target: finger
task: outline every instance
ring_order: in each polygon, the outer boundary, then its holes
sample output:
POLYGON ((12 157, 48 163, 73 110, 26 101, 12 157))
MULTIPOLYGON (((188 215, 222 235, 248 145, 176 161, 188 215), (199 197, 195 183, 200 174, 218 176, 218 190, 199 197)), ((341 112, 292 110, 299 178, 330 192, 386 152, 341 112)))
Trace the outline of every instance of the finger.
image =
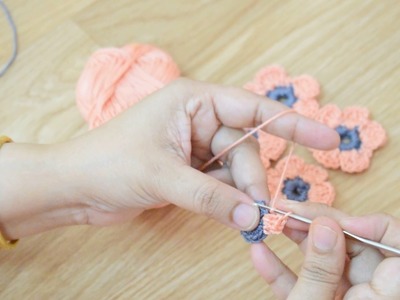
MULTIPOLYGON (((381 252, 364 244, 355 241, 347 240, 346 243, 346 252, 350 260, 346 273, 346 276, 352 284, 359 284, 370 280, 376 267, 383 259, 381 252)), ((340 224, 345 220, 353 220, 348 215, 332 207, 330 207, 324 204, 307 202, 301 203, 295 201, 285 200, 277 203, 278 207, 284 210, 290 211, 296 214, 306 217, 310 219, 314 219, 318 216, 325 216, 334 219, 340 224)), ((286 227, 296 231, 299 228, 303 229, 301 224, 292 222, 288 222, 286 227)), ((299 247, 304 250, 305 241, 300 241, 299 247)), ((358 234, 349 228, 347 230, 353 233, 358 234)))
MULTIPOLYGON (((301 202, 289 200, 281 200, 276 202, 277 208, 278 208, 284 211, 289 211, 293 213, 307 218, 312 220, 319 216, 325 216, 335 220, 338 222, 343 219, 347 218, 349 215, 339 210, 321 203, 308 202, 301 202)), ((302 230, 308 230, 309 225, 299 221, 295 220, 289 220, 286 226, 293 229, 302 230)))
POLYGON ((217 170, 213 170, 206 173, 208 175, 220 181, 233 187, 236 187, 229 168, 227 167, 222 168, 217 170))
POLYGON ((165 168, 159 171, 167 174, 159 174, 158 178, 163 181, 157 183, 160 188, 161 193, 160 198, 164 199, 176 205, 181 207, 217 220, 222 223, 234 228, 242 230, 252 230, 257 226, 260 218, 259 209, 253 205, 253 200, 244 193, 205 174, 186 165, 175 162, 164 161, 165 168))
POLYGON ((314 220, 310 228, 309 238, 304 263, 298 280, 292 292, 290 299, 334 299, 340 284, 344 268, 345 260, 345 245, 344 236, 341 229, 338 224, 334 221, 325 217, 321 217, 314 220))
MULTIPOLYGON (((245 193, 255 200, 265 200, 269 199, 266 175, 265 169, 262 163, 259 153, 259 147, 257 142, 254 138, 250 138, 238 145, 229 152, 224 159, 229 167, 233 179, 237 188, 245 193)), ((242 137, 245 133, 241 130, 226 127, 222 126, 216 133, 211 144, 212 153, 218 153, 234 142, 242 137)))
MULTIPOLYGON (((196 116, 192 119, 194 125, 199 124, 204 124, 204 116, 207 115, 211 120, 209 103, 210 101, 214 111, 215 123, 221 123, 227 127, 240 128, 245 128, 257 126, 279 113, 288 109, 285 105, 269 99, 238 88, 225 87, 183 79, 179 81, 175 82, 176 93, 182 95, 182 91, 185 91, 185 97, 192 99, 185 104, 190 115, 196 116)), ((305 146, 325 150, 336 148, 339 144, 339 137, 336 131, 318 122, 295 113, 291 113, 283 116, 271 123, 265 130, 270 133, 279 136, 288 140, 292 140, 305 146)))
POLYGON ((283 230, 283 233, 291 240, 297 244, 302 251, 304 253, 306 249, 308 233, 308 231, 306 231, 298 230, 287 227, 286 226, 283 230))
POLYGON ((370 285, 375 291, 379 295, 388 297, 390 299, 400 299, 400 258, 388 258, 383 261, 377 268, 374 273, 373 278, 370 285))
POLYGON ((388 258, 383 261, 376 269, 373 275, 371 282, 366 283, 357 285, 350 289, 346 295, 345 299, 400 299, 400 258, 388 258))
MULTIPOLYGON (((361 236, 365 238, 380 242, 396 248, 400 248, 400 237, 399 233, 400 229, 400 221, 392 216, 385 214, 374 214, 369 216, 357 217, 351 217, 340 220, 340 223, 343 228, 353 233, 361 236)), ((394 255, 388 252, 386 252, 388 256, 394 255)))
POLYGON ((297 276, 285 265, 282 262, 264 243, 251 244, 251 257, 255 268, 258 272, 265 280, 271 288, 274 293, 278 299, 286 299, 297 280, 297 276))

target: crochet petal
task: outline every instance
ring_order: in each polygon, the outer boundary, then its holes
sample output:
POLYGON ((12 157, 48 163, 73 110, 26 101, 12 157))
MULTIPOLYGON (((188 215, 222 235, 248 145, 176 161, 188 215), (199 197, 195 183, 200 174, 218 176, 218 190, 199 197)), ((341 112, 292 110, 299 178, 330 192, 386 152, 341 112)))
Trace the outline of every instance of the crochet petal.
POLYGON ((369 121, 369 111, 368 109, 363 107, 354 106, 352 107, 348 107, 342 111, 342 124, 350 128, 355 128, 353 127, 358 126, 365 123, 369 121))
MULTIPOLYGON (((276 170, 274 169, 269 169, 267 173, 268 187, 270 194, 271 200, 275 195, 275 194, 277 187, 278 186, 281 174, 276 170)), ((281 197, 282 193, 280 193, 279 197, 281 197)))
MULTIPOLYGON (((305 166, 305 163, 303 159, 297 156, 293 155, 290 158, 287 169, 285 175, 286 178, 293 178, 297 176, 301 176, 302 173, 305 166)), ((276 164, 275 168, 278 172, 280 177, 282 173, 287 159, 287 157, 283 159, 282 159, 276 164)))
POLYGON ((307 98, 312 99, 317 97, 320 93, 320 86, 318 82, 315 79, 308 75, 301 75, 301 76, 294 78, 292 82, 294 87, 296 96, 300 99, 305 99, 307 98))
POLYGON ((288 74, 287 76, 285 69, 280 66, 267 66, 259 71, 256 75, 254 81, 255 82, 259 84, 263 87, 265 91, 269 91, 273 89, 277 86, 285 86, 289 85, 289 81, 288 74))
POLYGON ((269 134, 261 131, 259 131, 258 134, 258 139, 260 146, 260 155, 263 160, 275 160, 279 159, 283 152, 285 151, 287 143, 284 139, 269 134))
POLYGON ((321 183, 327 180, 328 178, 328 172, 324 169, 320 167, 313 165, 306 164, 303 170, 302 177, 304 180, 310 184, 316 184, 321 183))
POLYGON ((372 150, 366 149, 362 149, 364 150, 356 151, 358 150, 342 151, 340 154, 340 166, 343 171, 349 173, 358 173, 368 169, 368 168, 370 164, 370 159, 372 155, 372 150))
POLYGON ((340 167, 340 161, 339 159, 340 151, 339 149, 335 149, 330 151, 326 151, 312 150, 313 157, 321 164, 326 168, 337 169, 340 167))
POLYGON ((371 121, 364 124, 359 127, 360 136, 362 143, 362 148, 365 148, 373 150, 377 149, 385 144, 387 140, 387 137, 386 132, 382 125, 375 121, 371 121))
POLYGON ((342 115, 341 111, 338 106, 337 106, 333 104, 328 104, 320 109, 318 113, 315 118, 316 120, 321 122, 327 125, 332 128, 335 128, 341 124, 341 115, 342 115))
POLYGON ((328 205, 331 206, 335 198, 335 191, 333 185, 329 182, 321 182, 323 183, 311 185, 311 187, 308 193, 308 197, 310 202, 314 202, 323 203, 328 205))
POLYGON ((317 100, 313 99, 298 99, 298 100, 293 106, 294 109, 300 114, 310 118, 314 118, 318 112, 319 108, 319 104, 317 100))

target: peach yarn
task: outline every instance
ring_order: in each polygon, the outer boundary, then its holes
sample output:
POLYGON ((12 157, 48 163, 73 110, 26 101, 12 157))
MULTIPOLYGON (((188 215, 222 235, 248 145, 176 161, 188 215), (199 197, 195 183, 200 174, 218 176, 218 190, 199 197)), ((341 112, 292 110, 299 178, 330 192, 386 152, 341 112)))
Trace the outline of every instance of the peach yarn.
POLYGON ((272 211, 269 213, 264 215, 263 218, 263 232, 267 235, 274 235, 282 233, 283 230, 288 220, 288 218, 289 214, 284 216, 277 214, 272 211))
POLYGON ((180 76, 180 70, 169 54, 151 45, 136 44, 132 44, 119 48, 106 48, 96 51, 89 59, 78 81, 76 92, 76 99, 78 108, 84 118, 88 123, 90 129, 97 127, 108 121, 134 104, 138 102, 150 94, 163 87, 170 82, 180 76))
POLYGON ((357 173, 368 169, 374 151, 384 145, 387 140, 387 136, 383 127, 377 122, 370 119, 370 115, 368 109, 356 106, 348 107, 341 111, 339 107, 333 104, 329 104, 322 108, 315 119, 325 124, 334 129, 339 133, 341 140, 339 147, 330 151, 323 151, 311 149, 314 158, 326 168, 339 169, 348 173, 357 173))

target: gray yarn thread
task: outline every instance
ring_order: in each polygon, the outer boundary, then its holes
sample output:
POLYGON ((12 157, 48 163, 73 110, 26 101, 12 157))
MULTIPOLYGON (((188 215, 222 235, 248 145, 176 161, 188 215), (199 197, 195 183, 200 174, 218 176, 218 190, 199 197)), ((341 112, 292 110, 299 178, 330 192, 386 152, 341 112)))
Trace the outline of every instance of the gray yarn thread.
POLYGON ((9 10, 5 3, 1 0, 0 1, 0 6, 9 24, 12 31, 13 39, 13 48, 11 56, 7 62, 0 68, 0 77, 2 77, 12 65, 16 58, 18 53, 18 36, 16 26, 9 10))

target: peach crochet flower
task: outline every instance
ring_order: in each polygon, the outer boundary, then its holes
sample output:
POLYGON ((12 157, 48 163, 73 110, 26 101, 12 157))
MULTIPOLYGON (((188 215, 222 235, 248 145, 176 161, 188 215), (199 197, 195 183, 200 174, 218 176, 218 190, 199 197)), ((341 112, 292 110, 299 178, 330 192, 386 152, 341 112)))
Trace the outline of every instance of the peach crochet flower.
MULTIPOLYGON (((301 114, 313 118, 318 111, 319 105, 317 98, 320 92, 319 83, 313 78, 307 75, 303 75, 296 77, 289 77, 284 69, 279 66, 267 66, 259 71, 251 82, 244 85, 244 88, 257 94, 265 96, 271 99, 282 103, 292 108, 301 114)), ((259 133, 260 153, 265 168, 270 168, 270 160, 277 160, 286 149, 286 141, 280 138, 264 133, 259 133)))
MULTIPOLYGON (((301 202, 307 201, 314 202, 324 203, 331 206, 335 198, 335 191, 333 185, 327 181, 328 177, 328 174, 326 170, 317 166, 305 163, 303 159, 297 156, 293 155, 289 158, 288 166, 282 182, 281 189, 278 194, 278 199, 284 199, 295 200, 301 202)), ((272 197, 274 197, 279 184, 280 178, 284 168, 285 163, 288 158, 287 157, 278 161, 275 167, 268 170, 268 187, 272 197)))
POLYGON ((383 127, 377 122, 370 119, 368 109, 361 107, 351 107, 345 108, 342 112, 336 105, 330 104, 324 107, 320 110, 316 119, 334 129, 339 133, 341 141, 339 147, 330 151, 322 151, 311 149, 314 158, 325 167, 335 169, 340 169, 345 172, 352 173, 357 173, 368 169, 372 157, 373 151, 384 145, 387 139, 386 133, 383 127))
POLYGON ((298 112, 298 113, 312 118, 318 112, 319 106, 317 99, 320 93, 320 88, 319 84, 315 79, 308 75, 301 75, 297 77, 289 77, 284 69, 280 66, 267 66, 259 71, 251 82, 245 84, 244 88, 257 94, 265 96, 271 99, 282 103, 298 112))

